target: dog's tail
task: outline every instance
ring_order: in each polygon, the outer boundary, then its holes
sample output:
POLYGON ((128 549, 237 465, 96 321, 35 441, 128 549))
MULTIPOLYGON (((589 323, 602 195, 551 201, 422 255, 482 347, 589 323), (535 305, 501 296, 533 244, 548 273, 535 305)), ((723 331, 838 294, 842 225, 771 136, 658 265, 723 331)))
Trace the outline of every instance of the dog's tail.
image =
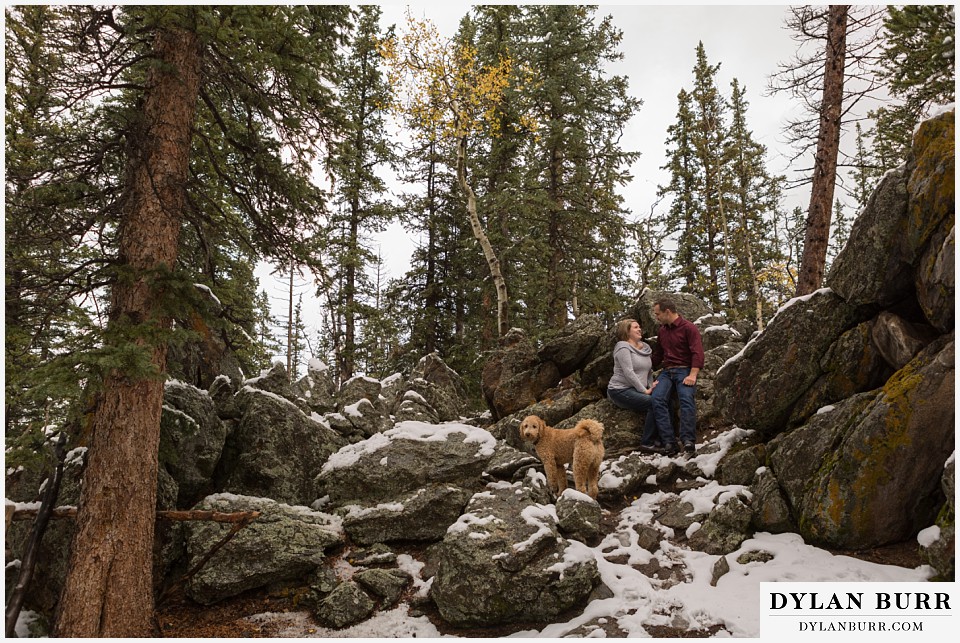
POLYGON ((602 443, 602 439, 604 427, 601 423, 591 419, 583 419, 578 422, 574 429, 576 431, 583 437, 587 438, 596 443, 602 443))

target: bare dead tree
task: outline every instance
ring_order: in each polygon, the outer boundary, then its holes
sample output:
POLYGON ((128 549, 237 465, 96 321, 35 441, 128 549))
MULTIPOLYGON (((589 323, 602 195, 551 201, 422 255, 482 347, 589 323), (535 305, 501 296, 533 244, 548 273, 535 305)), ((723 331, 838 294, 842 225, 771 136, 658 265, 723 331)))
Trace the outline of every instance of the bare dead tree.
POLYGON ((801 296, 819 288, 824 275, 838 165, 841 136, 845 126, 862 119, 862 101, 877 98, 883 82, 877 72, 881 51, 879 33, 882 23, 883 8, 855 8, 844 4, 825 7, 800 6, 791 8, 787 24, 795 33, 794 39, 800 43, 796 55, 788 62, 780 64, 778 72, 772 76, 768 89, 769 93, 788 92, 804 104, 802 115, 786 123, 787 140, 796 150, 792 162, 815 150, 813 167, 801 170, 803 178, 793 181, 792 186, 811 183, 811 194, 796 294, 801 296))

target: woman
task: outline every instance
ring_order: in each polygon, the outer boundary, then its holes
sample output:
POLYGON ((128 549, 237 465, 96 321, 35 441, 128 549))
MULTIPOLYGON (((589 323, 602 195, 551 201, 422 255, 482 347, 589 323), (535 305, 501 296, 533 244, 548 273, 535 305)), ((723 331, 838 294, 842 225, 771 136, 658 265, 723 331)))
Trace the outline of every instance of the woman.
POLYGON ((652 407, 652 393, 657 384, 656 380, 651 381, 652 359, 652 348, 642 340, 642 330, 637 320, 628 318, 618 322, 615 328, 615 335, 618 340, 614 348, 614 373, 608 385, 607 394, 609 399, 620 408, 646 413, 640 449, 647 452, 664 452, 657 443, 658 434, 652 407))

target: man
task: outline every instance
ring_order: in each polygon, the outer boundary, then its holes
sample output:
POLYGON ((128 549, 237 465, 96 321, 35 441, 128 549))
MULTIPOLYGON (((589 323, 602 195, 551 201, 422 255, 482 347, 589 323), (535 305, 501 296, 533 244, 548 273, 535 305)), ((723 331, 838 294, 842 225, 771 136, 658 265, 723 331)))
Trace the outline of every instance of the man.
POLYGON ((680 440, 685 451, 691 454, 696 453, 696 413, 695 396, 697 377, 704 364, 704 355, 701 336, 695 325, 678 314, 676 304, 670 298, 663 298, 654 303, 653 313, 657 321, 661 324, 658 335, 659 345, 654 351, 653 368, 663 367, 658 379, 658 384, 652 391, 652 408, 665 453, 672 455, 678 452, 671 420, 669 402, 672 391, 676 390, 680 408, 680 440))

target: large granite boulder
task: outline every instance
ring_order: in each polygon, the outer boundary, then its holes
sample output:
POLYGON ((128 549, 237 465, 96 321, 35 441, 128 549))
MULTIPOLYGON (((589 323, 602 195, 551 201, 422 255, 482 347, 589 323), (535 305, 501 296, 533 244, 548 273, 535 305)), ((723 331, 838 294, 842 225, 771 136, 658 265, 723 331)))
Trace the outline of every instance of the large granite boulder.
POLYGON ((934 524, 930 527, 921 531, 918 535, 921 557, 937 571, 937 580, 953 581, 955 576, 955 459, 952 455, 944 467, 941 485, 945 500, 934 524))
POLYGON ((372 614, 376 606, 375 600, 358 584, 352 580, 340 583, 337 587, 321 600, 316 609, 317 616, 321 622, 333 628, 342 628, 364 620, 372 614))
POLYGON ((317 481, 335 506, 358 504, 369 507, 384 502, 393 502, 413 491, 434 483, 447 483, 464 488, 476 486, 495 450, 496 440, 485 430, 464 424, 452 423, 433 425, 410 421, 400 423, 394 428, 343 448, 329 459, 320 471, 317 481))
MULTIPOLYGON (((435 353, 431 353, 420 359, 418 363, 412 370, 408 380, 420 383, 420 388, 413 389, 422 395, 437 413, 440 422, 454 421, 459 419, 465 407, 465 402, 467 398, 467 390, 461 376, 452 369, 435 353)), ((403 391, 411 389, 399 388, 398 394, 402 395, 403 391)))
MULTIPOLYGON (((954 144, 954 111, 949 111, 921 123, 915 135, 913 147, 905 165, 886 174, 852 227, 848 242, 833 263, 827 277, 827 285, 851 305, 874 304, 887 307, 912 296, 916 288, 915 268, 929 246, 942 246, 948 232, 954 227, 955 211, 954 144)), ((934 304, 939 313, 931 309, 932 323, 945 312, 943 305, 953 296, 945 291, 942 304, 934 304)), ((942 319, 939 326, 946 329, 942 319)))
POLYGON ((316 359, 311 359, 308 363, 307 374, 292 385, 292 392, 300 399, 304 400, 310 411, 322 414, 335 410, 337 403, 337 391, 331 370, 327 365, 316 359))
POLYGON ((498 340, 498 346, 486 356, 481 375, 481 390, 487 404, 496 419, 502 417, 495 409, 494 400, 496 392, 501 383, 520 373, 533 367, 537 362, 535 348, 524 330, 512 328, 498 340))
POLYGON ((794 405, 791 415, 791 425, 800 425, 821 408, 840 401, 858 393, 875 389, 884 383, 895 370, 887 364, 882 351, 877 347, 876 337, 884 332, 877 329, 881 322, 879 317, 858 325, 841 335, 827 350, 819 360, 821 374, 794 405))
POLYGON ((547 504, 545 488, 502 482, 491 484, 471 498, 464 513, 431 553, 437 570, 429 593, 444 621, 458 627, 497 626, 513 622, 548 621, 576 606, 583 604, 599 580, 598 566, 592 552, 582 543, 567 540, 560 536, 555 506, 547 504))
POLYGON ((912 149, 907 162, 909 176, 907 187, 909 198, 907 220, 901 245, 905 257, 914 265, 928 246, 943 245, 936 241, 938 232, 947 232, 955 226, 955 110, 950 110, 920 123, 914 136, 912 149))
POLYGON ((590 544, 598 541, 601 534, 601 528, 602 510, 600 504, 590 496, 567 487, 557 499, 555 507, 559 530, 561 534, 569 538, 590 544))
POLYGON ((223 480, 221 490, 246 495, 264 497, 292 504, 309 505, 320 496, 315 477, 329 456, 348 443, 345 438, 314 417, 308 416, 295 404, 276 394, 246 385, 237 395, 237 406, 244 410, 235 430, 226 441, 217 477, 223 480))
POLYGON ((724 555, 737 550, 750 534, 750 527, 753 517, 753 508, 739 496, 731 496, 716 507, 703 522, 700 528, 689 537, 688 545, 693 549, 715 555, 724 555))
POLYGON ((875 304, 886 306, 896 303, 908 295, 912 285, 912 272, 909 258, 904 256, 900 249, 901 238, 904 233, 908 199, 906 166, 901 166, 885 175, 853 224, 846 244, 832 263, 826 278, 826 284, 841 297, 852 305, 875 304))
POLYGON ((430 485, 402 495, 391 502, 364 505, 346 505, 338 512, 343 514, 343 527, 354 543, 366 545, 396 541, 434 541, 442 539, 447 529, 461 514, 473 491, 443 483, 430 485))
POLYGON ((658 471, 658 467, 652 463, 650 458, 636 451, 626 455, 621 456, 615 460, 607 460, 601 465, 600 478, 598 483, 600 499, 606 501, 614 501, 627 497, 638 495, 642 487, 656 484, 656 475, 658 471))
POLYGON ((389 416, 385 414, 383 402, 376 404, 366 397, 362 397, 355 402, 343 407, 339 413, 325 415, 324 417, 335 431, 346 436, 352 441, 356 437, 360 439, 366 438, 389 428, 393 424, 389 416), (349 425, 349 429, 341 420, 345 420, 349 425))
POLYGON ((935 236, 917 268, 916 278, 917 298, 929 323, 941 332, 951 332, 955 328, 955 227, 951 226, 948 231, 943 229, 935 236))
POLYGON ((210 491, 210 486, 226 440, 228 429, 218 416, 213 398, 205 391, 176 380, 168 380, 165 385, 161 422, 159 457, 160 463, 178 484, 177 506, 181 508, 191 506, 201 497, 210 491))
POLYGON ((298 399, 290 383, 290 378, 285 366, 282 362, 277 361, 272 364, 270 368, 262 370, 258 376, 244 380, 241 385, 241 388, 250 388, 274 394, 290 401, 298 399))
POLYGON ((225 375, 237 381, 244 379, 239 359, 230 346, 236 346, 236 340, 243 342, 246 338, 230 337, 233 333, 230 324, 224 322, 222 304, 207 285, 195 284, 195 289, 188 306, 183 307, 190 312, 175 320, 176 326, 189 332, 168 344, 166 374, 172 378, 206 390, 218 376, 225 375))
POLYGON ((554 363, 549 361, 536 363, 529 369, 511 377, 501 382, 494 392, 491 410, 496 418, 500 418, 523 409, 543 399, 545 392, 557 385, 561 379, 560 371, 554 363))
POLYGON ((758 471, 756 481, 752 486, 753 498, 753 526, 756 531, 762 531, 774 533, 796 532, 797 528, 788 504, 785 499, 775 476, 769 468, 764 467, 758 471))
POLYGON ((933 522, 937 508, 937 487, 943 463, 954 450, 954 345, 952 336, 946 336, 928 347, 877 391, 858 394, 815 415, 806 425, 769 443, 771 467, 796 514, 801 534, 810 542, 852 549, 866 548, 901 541, 933 522))
POLYGON ((827 288, 810 295, 793 299, 783 306, 761 334, 749 342, 741 352, 726 362, 716 375, 716 405, 723 417, 743 428, 755 430, 771 437, 786 428, 794 406, 823 373, 821 359, 840 336, 862 320, 862 313, 827 288))
POLYGON ((415 377, 407 381, 399 395, 399 402, 395 412, 397 421, 416 420, 437 423, 460 420, 464 405, 464 398, 460 395, 455 387, 447 387, 420 377, 415 377))
POLYGON ((594 386, 598 391, 605 392, 613 373, 614 362, 613 357, 613 350, 617 341, 612 329, 599 339, 580 374, 581 383, 586 386, 594 386))
POLYGON ((883 311, 878 316, 872 330, 872 341, 887 364, 895 370, 902 368, 938 336, 937 331, 928 325, 912 323, 889 311, 883 311))
POLYGON ((349 413, 348 409, 354 408, 363 400, 370 402, 381 416, 387 413, 385 401, 380 395, 382 388, 381 381, 365 376, 356 376, 344 382, 338 394, 337 401, 337 408, 340 413, 345 415, 349 413))
MULTIPOLYGON (((218 551, 188 582, 187 591, 190 598, 204 605, 209 605, 251 589, 305 577, 325 561, 324 550, 344 543, 344 534, 339 517, 312 511, 308 507, 286 505, 266 499, 223 494, 217 494, 203 499, 195 509, 222 512, 259 511, 261 516, 243 528, 218 551)), ((233 524, 204 521, 187 522, 186 535, 189 568, 193 567, 233 528, 233 524)))
POLYGON ((705 328, 702 332, 702 341, 704 350, 709 351, 729 343, 743 343, 743 338, 740 333, 728 325, 721 326, 712 326, 705 328))
POLYGON ((544 362, 548 361, 556 364, 561 377, 567 377, 583 367, 586 359, 591 353, 598 342, 606 333, 602 320, 594 315, 582 315, 553 336, 545 340, 537 354, 538 358, 544 362))

